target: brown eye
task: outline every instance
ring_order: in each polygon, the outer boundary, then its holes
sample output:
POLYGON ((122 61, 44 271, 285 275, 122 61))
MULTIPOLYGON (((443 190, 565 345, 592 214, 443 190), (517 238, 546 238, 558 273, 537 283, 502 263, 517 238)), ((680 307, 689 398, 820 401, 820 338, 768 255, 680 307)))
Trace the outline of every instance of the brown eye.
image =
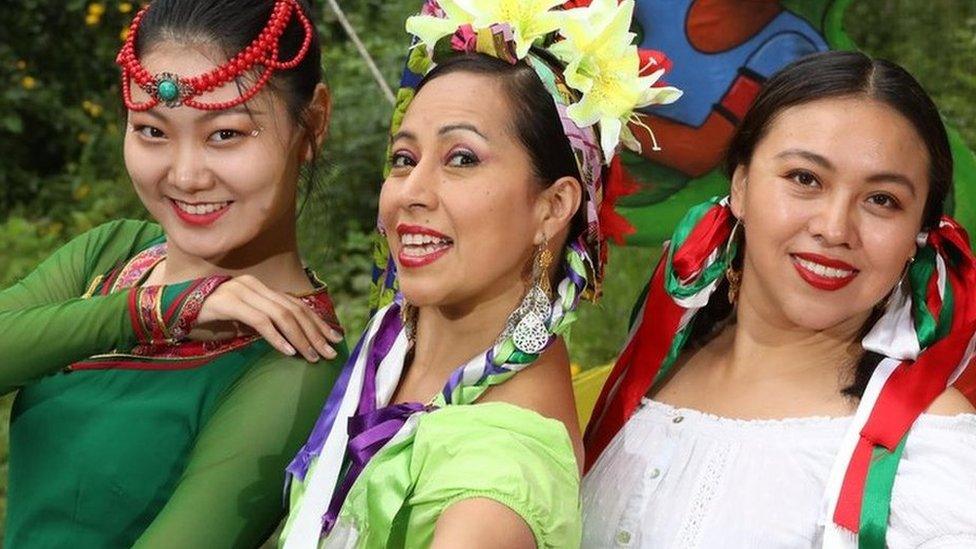
POLYGON ((222 129, 215 132, 210 135, 210 140, 216 142, 225 142, 244 135, 242 132, 236 130, 228 129, 222 129))
POLYGON ((142 125, 134 127, 134 131, 139 134, 143 137, 150 139, 160 139, 165 138, 165 133, 161 130, 155 127, 147 125, 142 125))
POLYGON ((820 183, 813 174, 807 171, 796 171, 789 174, 789 178, 800 185, 806 187, 811 187, 820 183))
POLYGON ((468 167, 476 165, 479 163, 478 157, 474 154, 468 151, 457 151, 450 156, 448 160, 448 165, 454 167, 468 167))
POLYGON ((874 194, 869 197, 868 200, 870 204, 890 209, 895 209, 899 207, 898 201, 891 196, 886 194, 874 194))
POLYGON ((393 154, 390 158, 390 163, 391 167, 395 169, 400 168, 404 168, 409 167, 415 165, 413 158, 408 155, 401 152, 398 152, 393 154))

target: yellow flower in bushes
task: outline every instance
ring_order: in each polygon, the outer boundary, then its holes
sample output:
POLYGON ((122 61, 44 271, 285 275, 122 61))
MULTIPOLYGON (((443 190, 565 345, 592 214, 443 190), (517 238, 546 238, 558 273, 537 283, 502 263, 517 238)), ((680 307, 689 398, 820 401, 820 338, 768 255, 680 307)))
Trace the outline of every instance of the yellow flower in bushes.
POLYGON ((33 90, 37 85, 37 80, 30 76, 26 76, 21 79, 21 84, 23 88, 29 90, 33 90))

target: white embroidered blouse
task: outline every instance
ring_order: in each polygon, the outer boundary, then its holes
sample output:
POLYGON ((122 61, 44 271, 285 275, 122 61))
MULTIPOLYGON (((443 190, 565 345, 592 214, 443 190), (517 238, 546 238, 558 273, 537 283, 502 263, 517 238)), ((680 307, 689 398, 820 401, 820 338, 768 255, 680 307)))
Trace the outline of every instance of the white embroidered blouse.
MULTIPOLYGON (((583 483, 583 547, 716 548, 798 548, 821 546, 824 489, 837 452, 852 418, 803 418, 779 420, 734 420, 645 400, 595 463, 583 483)), ((890 548, 976 548, 976 414, 941 416, 924 414, 910 431, 894 484, 887 540, 890 548)))

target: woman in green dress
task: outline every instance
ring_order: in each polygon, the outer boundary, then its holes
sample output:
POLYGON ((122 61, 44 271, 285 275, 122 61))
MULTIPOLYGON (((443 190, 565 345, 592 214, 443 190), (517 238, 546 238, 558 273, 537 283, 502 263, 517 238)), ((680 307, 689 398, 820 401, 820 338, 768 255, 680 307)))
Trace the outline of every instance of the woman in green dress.
POLYGON ((612 203, 624 176, 616 150, 618 142, 635 143, 625 126, 635 108, 675 100, 679 91, 654 85, 662 72, 648 59, 642 61, 628 31, 634 2, 597 1, 589 9, 549 9, 562 2, 473 1, 428 3, 422 15, 407 21, 407 29, 420 40, 407 62, 417 87, 400 90, 401 102, 394 117, 389 172, 380 195, 379 222, 390 253, 377 295, 392 297, 396 284, 397 300, 377 311, 343 372, 306 445, 290 465, 292 508, 282 538, 283 548, 344 547, 572 547, 580 544, 579 477, 582 455, 564 336, 581 299, 599 295, 612 203))
POLYGON ((25 279, 0 293, 0 381, 7 391, 19 390, 12 414, 6 547, 255 547, 266 539, 282 517, 282 471, 313 424, 346 355, 326 286, 302 266, 296 244, 296 202, 300 171, 321 146, 329 116, 329 95, 321 80, 319 44, 305 3, 294 0, 157 0, 136 16, 119 57, 128 116, 124 156, 135 190, 156 222, 115 221, 83 234, 52 255, 25 279))

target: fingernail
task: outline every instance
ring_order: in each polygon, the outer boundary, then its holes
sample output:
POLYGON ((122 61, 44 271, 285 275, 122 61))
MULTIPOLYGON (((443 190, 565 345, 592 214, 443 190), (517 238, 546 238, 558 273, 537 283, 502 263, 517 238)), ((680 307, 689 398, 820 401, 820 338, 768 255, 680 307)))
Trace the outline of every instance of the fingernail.
POLYGON ((313 351, 315 350, 310 350, 309 353, 309 358, 311 362, 315 362, 319 361, 320 357, 317 352, 313 351))
POLYGON ((332 332, 332 337, 335 339, 340 340, 344 337, 343 333, 338 331, 338 330, 333 329, 332 332))
POLYGON ((293 356, 297 354, 297 350, 293 347, 287 343, 283 346, 285 347, 285 351, 289 356, 293 356))

